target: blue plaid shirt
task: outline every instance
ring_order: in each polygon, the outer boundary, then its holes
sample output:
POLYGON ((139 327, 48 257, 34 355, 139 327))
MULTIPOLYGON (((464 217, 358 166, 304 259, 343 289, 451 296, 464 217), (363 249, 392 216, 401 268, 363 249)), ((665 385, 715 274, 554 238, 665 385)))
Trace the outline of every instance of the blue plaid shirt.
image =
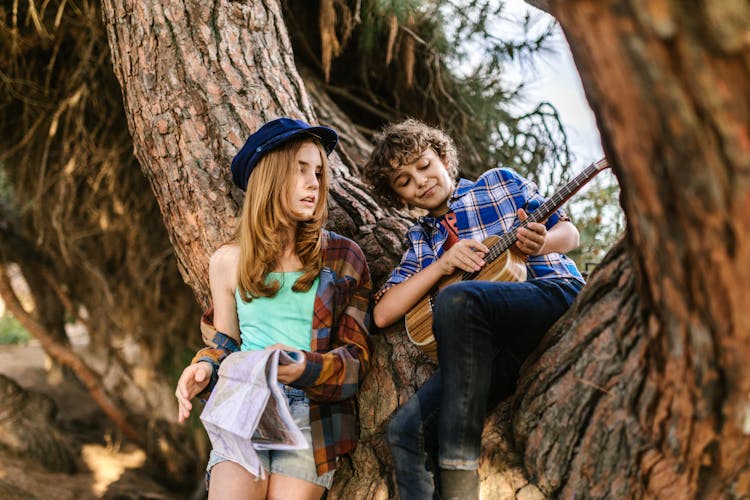
MULTIPOLYGON (((448 207, 456 214, 456 224, 460 238, 482 241, 492 235, 502 235, 511 231, 518 226, 517 209, 522 208, 530 212, 546 201, 538 192, 537 185, 509 169, 501 168, 487 171, 474 182, 462 178, 448 201, 448 207)), ((444 252, 443 247, 447 239, 447 229, 433 216, 419 217, 418 224, 411 227, 407 234, 407 249, 399 264, 374 298, 377 302, 389 288, 404 281, 437 260, 444 252)), ((529 256, 527 263, 528 279, 562 277, 584 281, 574 262, 563 254, 551 253, 545 255, 529 256)), ((549 216, 545 224, 549 230, 560 220, 570 220, 561 209, 549 216)))

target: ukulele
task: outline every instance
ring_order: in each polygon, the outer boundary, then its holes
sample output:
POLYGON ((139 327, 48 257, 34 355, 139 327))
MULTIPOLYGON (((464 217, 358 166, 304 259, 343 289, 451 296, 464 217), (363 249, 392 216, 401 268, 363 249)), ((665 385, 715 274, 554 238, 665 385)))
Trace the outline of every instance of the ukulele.
POLYGON ((423 297, 419 301, 405 316, 406 332, 410 340, 437 362, 437 346, 434 338, 432 313, 435 298, 441 289, 456 282, 468 280, 495 281, 525 281, 527 273, 526 268, 526 256, 515 247, 518 229, 526 227, 528 223, 544 221, 596 175, 609 166, 607 159, 602 159, 587 167, 535 210, 528 215, 528 219, 522 222, 513 231, 500 235, 493 235, 485 239, 482 243, 490 249, 484 259, 486 263, 479 272, 458 271, 441 279, 431 291, 423 297))

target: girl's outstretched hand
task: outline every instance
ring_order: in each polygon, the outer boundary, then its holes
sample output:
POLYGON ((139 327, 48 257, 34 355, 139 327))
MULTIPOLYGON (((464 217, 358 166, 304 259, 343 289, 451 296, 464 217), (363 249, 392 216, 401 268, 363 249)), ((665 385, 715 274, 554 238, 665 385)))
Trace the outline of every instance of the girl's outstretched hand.
POLYGON ((209 382, 213 369, 210 363, 203 361, 187 366, 183 371, 178 381, 175 395, 178 401, 178 423, 181 423, 189 417, 192 406, 191 400, 205 388, 209 382))
POLYGON ((302 374, 306 366, 306 358, 302 352, 295 348, 281 344, 275 344, 268 347, 267 349, 281 349, 290 352, 297 353, 297 359, 301 359, 301 361, 295 363, 284 365, 279 364, 277 376, 279 382, 286 384, 296 381, 302 374))

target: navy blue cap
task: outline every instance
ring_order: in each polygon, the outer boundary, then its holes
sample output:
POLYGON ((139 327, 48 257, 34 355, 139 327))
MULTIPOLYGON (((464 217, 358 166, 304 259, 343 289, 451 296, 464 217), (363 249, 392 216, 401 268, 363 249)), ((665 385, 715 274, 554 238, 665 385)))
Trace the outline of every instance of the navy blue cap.
POLYGON ((231 169, 234 183, 243 190, 246 190, 249 177, 255 167, 262 156, 269 151, 293 139, 303 135, 313 136, 319 139, 327 154, 333 151, 339 138, 333 129, 322 126, 312 126, 303 121, 287 118, 279 118, 268 122, 255 132, 249 136, 244 145, 232 160, 231 169))

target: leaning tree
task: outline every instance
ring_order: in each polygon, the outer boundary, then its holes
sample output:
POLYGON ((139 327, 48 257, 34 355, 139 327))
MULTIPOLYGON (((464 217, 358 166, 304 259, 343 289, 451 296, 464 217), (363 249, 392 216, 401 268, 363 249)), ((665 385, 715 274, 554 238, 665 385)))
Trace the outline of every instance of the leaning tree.
POLYGON ((534 2, 557 17, 565 31, 622 190, 621 201, 629 224, 626 238, 590 282, 574 308, 548 338, 528 367, 518 391, 514 428, 529 473, 545 492, 568 496, 579 491, 593 497, 635 497, 740 498, 750 494, 750 371, 747 361, 750 351, 750 294, 748 288, 750 245, 744 235, 750 224, 750 194, 748 181, 750 109, 747 100, 750 9, 746 3, 728 0, 707 2, 561 1, 534 2))

